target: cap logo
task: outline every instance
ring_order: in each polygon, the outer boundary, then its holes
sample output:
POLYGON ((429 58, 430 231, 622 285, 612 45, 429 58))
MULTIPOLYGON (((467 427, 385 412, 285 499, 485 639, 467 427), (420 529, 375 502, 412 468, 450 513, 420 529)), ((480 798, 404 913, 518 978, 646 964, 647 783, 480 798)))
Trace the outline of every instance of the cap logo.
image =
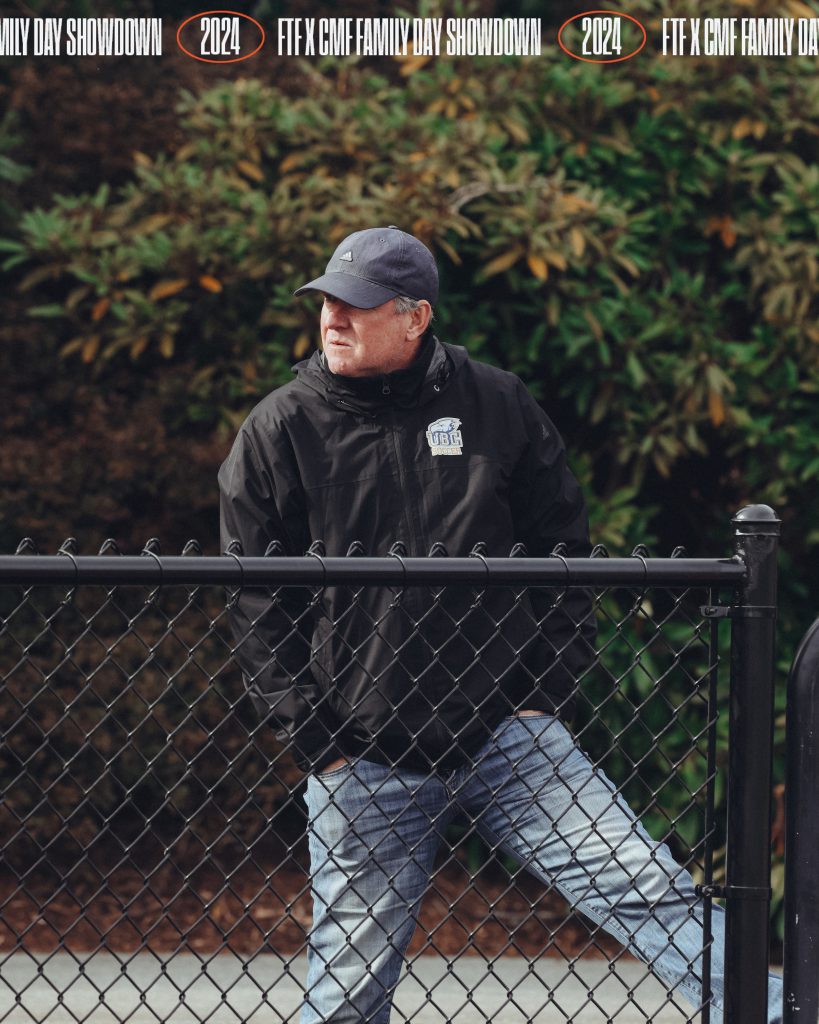
POLYGON ((429 424, 426 433, 426 438, 433 456, 440 455, 461 455, 463 443, 462 434, 459 428, 461 423, 459 419, 451 417, 443 417, 429 424))
POLYGON ((352 262, 353 260, 352 252, 349 249, 338 258, 343 261, 352 262))

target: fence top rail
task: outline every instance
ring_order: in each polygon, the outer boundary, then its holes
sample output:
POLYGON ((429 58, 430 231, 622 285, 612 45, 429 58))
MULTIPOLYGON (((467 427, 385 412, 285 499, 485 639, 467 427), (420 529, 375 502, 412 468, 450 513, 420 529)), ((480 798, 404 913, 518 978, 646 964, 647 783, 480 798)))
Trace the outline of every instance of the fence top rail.
POLYGON ((68 585, 156 586, 165 585, 227 586, 332 585, 436 585, 611 586, 615 585, 684 587, 700 585, 737 586, 747 578, 746 566, 740 558, 657 558, 645 556, 572 558, 555 555, 545 558, 515 557, 501 558, 472 555, 468 557, 407 557, 394 554, 384 557, 328 557, 313 553, 297 557, 192 556, 163 556, 147 551, 138 556, 112 555, 83 556, 65 552, 54 555, 0 555, 0 585, 68 585))

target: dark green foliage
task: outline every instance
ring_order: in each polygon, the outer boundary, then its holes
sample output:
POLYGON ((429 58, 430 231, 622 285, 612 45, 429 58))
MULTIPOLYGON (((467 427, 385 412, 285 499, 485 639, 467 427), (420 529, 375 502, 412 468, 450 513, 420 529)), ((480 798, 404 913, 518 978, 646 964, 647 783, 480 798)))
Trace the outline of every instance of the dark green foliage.
MULTIPOLYGON (((14 224, 17 205, 16 201, 20 186, 24 183, 30 172, 28 167, 22 164, 10 154, 15 153, 20 142, 20 138, 15 132, 16 120, 13 111, 6 111, 0 122, 0 224, 5 229, 14 224)), ((4 251, 12 251, 7 246, 4 251)))
POLYGON ((819 91, 798 60, 727 82, 700 66, 696 84, 661 62, 608 71, 558 62, 440 62, 415 69, 401 88, 368 69, 338 63, 303 67, 306 96, 295 101, 262 84, 243 80, 182 99, 179 118, 187 140, 172 157, 136 158, 133 183, 113 194, 104 186, 93 196, 58 199, 51 210, 34 210, 22 218, 23 248, 8 256, 8 267, 33 258, 33 269, 22 280, 34 316, 55 318, 64 358, 79 358, 99 374, 129 358, 144 368, 193 361, 181 422, 232 426, 254 400, 289 377, 289 363, 308 352, 315 340, 314 312, 291 300, 291 288, 320 269, 333 242, 359 224, 396 221, 430 241, 442 263, 444 290, 438 318, 440 334, 520 373, 554 411, 597 495, 619 510, 616 530, 597 512, 601 539, 616 543, 654 532, 632 497, 668 496, 671 477, 685 479, 697 511, 683 514, 694 521, 751 499, 771 502, 787 517, 798 495, 815 500, 819 461, 814 449, 819 328, 816 292, 819 169, 810 163, 818 144, 807 123, 819 106, 819 91))

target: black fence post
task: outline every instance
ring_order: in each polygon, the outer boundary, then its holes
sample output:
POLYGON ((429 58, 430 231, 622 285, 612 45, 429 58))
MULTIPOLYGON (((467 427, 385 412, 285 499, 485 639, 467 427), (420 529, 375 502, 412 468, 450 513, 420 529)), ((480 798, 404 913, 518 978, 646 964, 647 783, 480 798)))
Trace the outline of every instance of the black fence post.
POLYGON ((819 897, 819 821, 816 815, 816 801, 819 790, 819 619, 804 636, 795 656, 789 679, 787 711, 785 892, 784 993, 783 1024, 814 1024, 819 1018, 819 897))
POLYGON ((734 518, 736 552, 746 565, 747 576, 739 591, 739 604, 732 611, 729 782, 726 888, 727 908, 725 964, 726 980, 726 1024, 764 1024, 768 1021, 767 1000, 769 945, 771 798, 773 728, 775 613, 777 586, 777 558, 780 521, 772 509, 761 504, 743 508, 734 518))

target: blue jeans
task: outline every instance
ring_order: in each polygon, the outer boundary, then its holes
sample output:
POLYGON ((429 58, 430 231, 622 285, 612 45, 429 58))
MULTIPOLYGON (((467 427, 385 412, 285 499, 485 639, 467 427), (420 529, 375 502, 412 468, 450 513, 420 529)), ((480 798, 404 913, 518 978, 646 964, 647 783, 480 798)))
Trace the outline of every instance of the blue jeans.
MULTIPOLYGON (((700 977, 703 940, 701 905, 689 873, 676 864, 667 847, 652 840, 600 769, 594 767, 559 720, 548 714, 505 718, 473 766, 439 775, 386 767, 363 759, 309 778, 307 792, 314 917, 309 946, 307 992, 300 1024, 320 1022, 386 1024, 403 960, 443 834, 460 811, 490 846, 508 853, 543 881, 559 890, 571 906, 612 934, 669 986, 699 1008, 703 1002, 700 977)), ((722 1023, 724 912, 714 905, 712 919, 711 1024, 722 1023)), ((769 1021, 781 1022, 782 989, 780 980, 772 975, 769 981, 769 1021)))

